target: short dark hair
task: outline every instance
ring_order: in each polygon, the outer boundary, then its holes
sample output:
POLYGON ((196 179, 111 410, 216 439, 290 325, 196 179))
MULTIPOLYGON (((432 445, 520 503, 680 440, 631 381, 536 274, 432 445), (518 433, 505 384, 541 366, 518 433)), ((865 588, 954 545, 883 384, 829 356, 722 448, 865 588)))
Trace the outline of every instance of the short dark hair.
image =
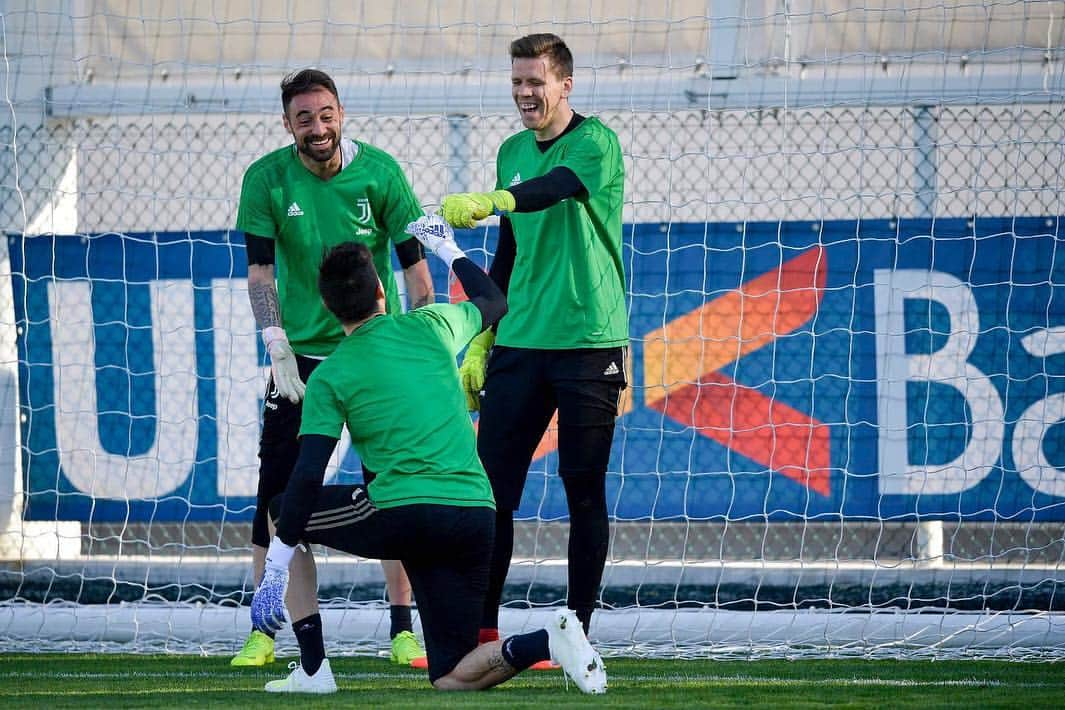
POLYGON ((370 250, 362 243, 352 241, 339 244, 326 253, 319 268, 318 287, 325 305, 342 323, 354 323, 362 320, 373 314, 377 307, 377 293, 379 281, 370 250))
POLYGON ((336 86, 332 78, 325 72, 315 69, 304 69, 289 74, 283 78, 280 85, 283 111, 286 115, 291 101, 295 96, 312 91, 318 88, 323 88, 327 90, 336 98, 339 105, 339 98, 336 86))
POLYGON ((533 59, 543 56, 548 58, 558 77, 564 79, 573 75, 573 58, 569 49, 563 40, 555 34, 547 33, 539 33, 524 36, 513 41, 510 45, 510 56, 512 61, 518 58, 526 58, 533 59))

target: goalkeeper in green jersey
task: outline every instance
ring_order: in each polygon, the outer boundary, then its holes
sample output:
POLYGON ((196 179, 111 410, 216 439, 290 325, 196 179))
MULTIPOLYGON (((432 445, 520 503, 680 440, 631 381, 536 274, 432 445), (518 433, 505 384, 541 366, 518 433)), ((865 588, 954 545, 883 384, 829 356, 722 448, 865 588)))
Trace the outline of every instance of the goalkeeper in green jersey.
POLYGON ((478 450, 491 482, 497 506, 496 535, 489 586, 482 622, 481 639, 498 638, 498 604, 510 564, 513 544, 513 515, 519 504, 532 457, 554 413, 558 413, 558 470, 566 492, 570 526, 568 549, 568 604, 588 630, 605 564, 609 535, 605 482, 620 394, 624 387, 628 332, 622 252, 623 157, 616 134, 597 119, 577 114, 568 103, 573 84, 573 57, 563 41, 553 34, 532 34, 512 42, 512 97, 526 129, 506 140, 498 151, 496 166, 497 181, 494 192, 450 195, 443 200, 441 213, 453 226, 470 227, 493 213, 500 215, 499 241, 489 274, 507 295, 509 311, 496 328, 473 339, 460 369, 471 409, 481 409, 478 450))
MULTIPOLYGON (((386 295, 365 246, 354 242, 335 246, 321 262, 319 284, 323 302, 342 324, 346 337, 308 379, 301 426, 299 456, 285 492, 269 505, 277 532, 269 547, 265 572, 251 605, 255 627, 274 632, 286 622, 285 593, 289 579, 301 573, 299 543, 316 543, 362 557, 402 559, 414 589, 426 642, 429 680, 439 690, 476 690, 498 685, 549 654, 585 693, 605 693, 606 676, 601 659, 589 643, 572 610, 554 611, 546 628, 478 646, 478 629, 489 572, 495 515, 491 487, 477 455, 475 436, 454 358, 473 336, 494 324, 507 310, 502 292, 455 244, 450 227, 436 215, 413 222, 407 229, 453 269, 471 300, 457 304, 434 304, 399 316, 385 312, 386 295), (322 486, 326 466, 345 425, 360 456, 378 475, 369 485, 322 486)), ((296 622, 293 627, 300 647, 300 662, 288 677, 267 683, 268 692, 329 693, 338 690, 322 642, 320 626, 314 635, 296 622)))
MULTIPOLYGON (((344 337, 340 325, 322 304, 317 288, 317 269, 325 249, 352 239, 367 245, 382 281, 389 313, 400 312, 400 298, 392 272, 390 248, 393 244, 404 274, 409 305, 414 309, 433 300, 432 282, 419 242, 404 232, 405 226, 423 212, 402 170, 390 155, 366 143, 341 137, 344 114, 333 79, 321 71, 309 69, 290 74, 280 84, 284 124, 294 142, 253 162, 244 175, 236 227, 245 233, 248 261, 248 288, 253 312, 271 361, 271 377, 265 398, 259 451, 260 465, 256 508, 252 531, 254 581, 261 579, 269 535, 267 524, 267 502, 284 489, 297 456, 302 397, 308 376, 344 337)), ((383 562, 391 611, 392 661, 405 664, 425 657, 411 626, 411 589, 401 564, 394 561, 383 562)), ((289 591, 303 625, 319 623, 312 557, 300 560, 311 567, 289 591)), ((274 640, 269 634, 253 630, 232 665, 257 667, 274 660, 274 640)), ((372 480, 373 470, 364 466, 364 477, 372 480)))

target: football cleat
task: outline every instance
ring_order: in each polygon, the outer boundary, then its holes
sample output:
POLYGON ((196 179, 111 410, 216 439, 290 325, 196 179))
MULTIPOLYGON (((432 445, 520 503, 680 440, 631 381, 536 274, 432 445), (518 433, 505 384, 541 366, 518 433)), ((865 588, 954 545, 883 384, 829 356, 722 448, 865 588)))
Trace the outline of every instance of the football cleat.
POLYGON ((275 661, 274 649, 275 645, 274 639, 259 630, 253 630, 246 640, 241 650, 231 661, 231 666, 263 666, 275 661))
POLYGON ((416 659, 423 659, 427 656, 414 633, 410 631, 404 631, 397 634, 391 641, 391 662, 401 665, 412 665, 416 659))
POLYGON ((549 638, 549 647, 552 660, 560 664, 567 676, 571 678, 582 692, 590 694, 601 694, 606 692, 607 678, 601 655, 593 649, 586 637, 581 623, 573 610, 565 609, 554 613, 547 627, 549 638))
POLYGON ((325 659, 318 670, 314 675, 308 675, 296 661, 290 662, 289 667, 292 671, 285 679, 270 681, 265 686, 265 691, 273 693, 292 693, 325 694, 335 693, 338 689, 330 667, 329 660, 325 659))

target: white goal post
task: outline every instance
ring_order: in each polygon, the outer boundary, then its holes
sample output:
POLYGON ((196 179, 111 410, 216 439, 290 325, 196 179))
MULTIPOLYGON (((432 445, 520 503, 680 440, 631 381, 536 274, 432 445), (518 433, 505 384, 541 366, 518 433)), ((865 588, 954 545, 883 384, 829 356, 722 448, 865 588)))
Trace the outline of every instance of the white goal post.
MULTIPOLYGON (((281 123, 278 82, 291 69, 315 65, 334 75, 348 116, 344 131, 394 154, 427 210, 449 192, 491 188, 497 146, 520 127, 509 93, 508 42, 531 31, 556 31, 575 52, 575 110, 600 116, 621 138, 626 167, 625 250, 632 342, 627 389, 608 472, 612 543, 592 635, 609 652, 682 656, 1059 657, 1065 652, 1065 533, 1065 118, 1065 2, 875 0, 599 2, 330 3, 323 0, 215 3, 115 0, 14 0, 0 10, 0 217, 5 237, 0 245, 0 651, 31 648, 232 652, 249 627, 250 545, 263 358, 246 294, 243 238, 233 230, 241 177, 250 162, 288 140, 281 123)), ((535 459, 521 506, 502 626, 519 631, 565 597, 565 508, 550 431, 535 459)), ((377 563, 323 552, 319 574, 332 652, 376 652, 387 642, 387 610, 377 563)), ((469 253, 487 265, 497 238, 494 224, 458 235, 469 253)), ((347 481, 359 468, 345 448, 331 475, 347 481)), ((440 299, 450 296, 448 274, 432 264, 440 299)))

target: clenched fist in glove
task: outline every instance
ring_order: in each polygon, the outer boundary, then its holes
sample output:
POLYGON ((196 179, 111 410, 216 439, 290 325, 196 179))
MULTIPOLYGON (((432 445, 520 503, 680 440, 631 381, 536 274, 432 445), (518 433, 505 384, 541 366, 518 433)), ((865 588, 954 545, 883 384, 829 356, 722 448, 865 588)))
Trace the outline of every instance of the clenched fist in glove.
POLYGON ((470 228, 476 226, 476 222, 493 214, 504 214, 514 211, 516 204, 514 196, 508 190, 498 190, 487 193, 458 193, 446 196, 442 202, 440 212, 448 223, 455 227, 470 228))

